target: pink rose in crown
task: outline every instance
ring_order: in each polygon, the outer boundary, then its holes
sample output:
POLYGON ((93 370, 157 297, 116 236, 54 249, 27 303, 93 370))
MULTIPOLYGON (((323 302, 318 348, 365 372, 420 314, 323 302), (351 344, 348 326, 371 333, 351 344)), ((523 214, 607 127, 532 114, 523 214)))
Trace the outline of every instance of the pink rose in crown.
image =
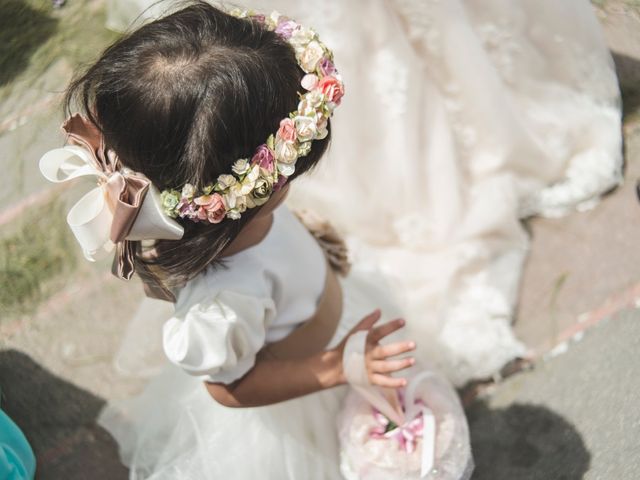
POLYGON ((266 144, 262 144, 264 145, 259 146, 251 160, 252 165, 258 164, 262 168, 269 172, 273 172, 275 167, 275 160, 272 151, 268 148, 266 144))
POLYGON ((197 211, 198 218, 201 220, 207 220, 211 223, 219 223, 225 218, 226 212, 226 206, 223 197, 217 193, 212 193, 214 194, 201 196, 194 199, 194 203, 200 207, 197 211))
POLYGON ((325 96, 327 100, 336 104, 339 105, 344 94, 344 88, 342 82, 333 76, 326 76, 321 79, 318 83, 317 87, 325 96))
POLYGON ((278 137, 286 142, 292 142, 296 140, 297 133, 296 132, 295 124, 293 120, 289 118, 284 118, 280 123, 280 127, 277 133, 277 137, 278 137))
POLYGON ((312 90, 317 86, 318 82, 318 77, 314 74, 306 74, 301 81, 301 85, 308 91, 312 90))

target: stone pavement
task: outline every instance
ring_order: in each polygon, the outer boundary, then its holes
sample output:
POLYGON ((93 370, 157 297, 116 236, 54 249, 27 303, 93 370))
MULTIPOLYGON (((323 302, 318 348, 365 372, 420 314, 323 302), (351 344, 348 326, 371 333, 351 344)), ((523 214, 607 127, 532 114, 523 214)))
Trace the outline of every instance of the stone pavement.
MULTIPOLYGON (((640 278, 634 266, 640 264, 640 250, 635 248, 635 239, 640 238, 640 207, 635 197, 635 181, 640 175, 640 5, 636 0, 598 1, 600 18, 614 55, 623 91, 625 110, 626 168, 625 183, 593 210, 559 219, 534 219, 528 223, 532 233, 531 253, 525 269, 515 327, 520 337, 537 351, 540 359, 532 370, 515 375, 498 384, 484 385, 479 398, 468 410, 477 465, 476 479, 638 479, 639 449, 634 437, 640 433, 640 426, 631 399, 637 398, 639 383, 633 374, 637 353, 640 278)), ((112 439, 94 423, 94 419, 106 401, 126 397, 140 388, 140 380, 123 378, 113 368, 112 359, 130 316, 121 313, 135 307, 142 295, 139 283, 124 284, 108 275, 109 263, 88 264, 80 260, 73 282, 62 275, 38 283, 39 296, 26 296, 25 304, 37 304, 35 308, 14 309, 0 317, 0 404, 24 428, 38 455, 39 479, 126 479, 127 471, 120 466, 112 439)), ((66 83, 73 67, 88 54, 63 49, 40 55, 41 65, 30 65, 11 82, 0 86, 0 165, 15 168, 14 191, 1 193, 4 206, 13 198, 27 198, 27 203, 0 210, 0 238, 13 234, 12 221, 43 204, 38 192, 45 183, 35 172, 35 163, 15 162, 14 158, 36 158, 52 144, 59 117, 55 105, 59 100, 59 85, 66 83)), ((111 37, 101 30, 103 0, 92 0, 55 13, 57 19, 76 35, 60 40, 70 45, 91 37, 87 49, 96 49, 111 37), (78 27, 84 4, 93 11, 95 23, 78 27)), ((46 193, 64 205, 78 192, 46 193)), ((49 222, 59 221, 53 213, 49 222)))
POLYGON ((467 410, 476 462, 475 480, 578 480, 628 480, 640 478, 640 413, 637 400, 640 395, 640 383, 636 370, 640 348, 640 311, 634 309, 621 312, 590 330, 564 354, 538 364, 534 370, 512 376, 486 394, 467 410))

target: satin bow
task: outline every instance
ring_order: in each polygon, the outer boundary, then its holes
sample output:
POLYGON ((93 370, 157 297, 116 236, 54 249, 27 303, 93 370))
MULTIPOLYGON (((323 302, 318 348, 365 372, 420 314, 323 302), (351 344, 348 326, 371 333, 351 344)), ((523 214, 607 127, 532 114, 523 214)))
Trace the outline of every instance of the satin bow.
POLYGON ((421 467, 421 477, 426 476, 433 467, 435 459, 435 448, 436 428, 435 417, 433 413, 417 395, 417 390, 421 383, 433 375, 430 371, 423 371, 410 379, 403 398, 398 396, 389 389, 382 389, 374 385, 370 384, 364 359, 366 344, 367 331, 358 331, 350 336, 346 343, 343 355, 343 363, 346 378, 351 387, 367 401, 376 411, 395 423, 399 427, 386 433, 385 437, 395 438, 404 446, 406 453, 411 453, 414 441, 419 434, 422 438, 421 467), (410 438, 411 445, 406 444, 410 438))
POLYGON ((371 430, 370 434, 372 438, 386 438, 395 439, 399 445, 406 453, 410 454, 416 449, 417 440, 423 436, 424 426, 424 416, 422 412, 419 412, 417 417, 400 425, 394 425, 392 429, 389 428, 391 421, 383 414, 373 407, 373 416, 379 425, 371 430))
POLYGON ((93 261, 102 253, 116 249, 112 272, 120 278, 128 280, 135 273, 133 241, 153 239, 177 240, 183 237, 183 227, 163 213, 158 191, 144 175, 121 167, 115 153, 107 150, 101 133, 95 125, 80 114, 75 114, 66 120, 61 127, 67 136, 67 146, 51 150, 42 156, 39 165, 42 174, 51 182, 60 183, 84 176, 94 176, 98 178, 98 186, 83 196, 68 212, 67 221, 88 260, 93 261))

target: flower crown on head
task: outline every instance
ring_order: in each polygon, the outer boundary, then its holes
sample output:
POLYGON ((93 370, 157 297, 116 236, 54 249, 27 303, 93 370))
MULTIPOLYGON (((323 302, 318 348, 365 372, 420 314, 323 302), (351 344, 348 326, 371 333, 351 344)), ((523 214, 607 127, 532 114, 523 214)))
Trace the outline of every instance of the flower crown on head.
POLYGON ((276 12, 266 16, 249 11, 236 9, 229 12, 233 16, 255 20, 287 41, 294 49, 299 66, 306 74, 300 81, 305 93, 301 94, 297 110, 281 121, 277 132, 269 136, 265 143, 258 146, 252 158, 239 159, 234 162, 231 173, 219 175, 215 183, 199 189, 188 183, 181 190, 171 189, 164 190, 161 194, 162 205, 165 213, 172 218, 187 218, 196 222, 218 223, 226 218, 239 219, 246 209, 262 205, 268 200, 273 192, 279 190, 294 172, 297 159, 308 154, 313 140, 323 139, 328 135, 327 124, 335 108, 339 105, 344 94, 343 82, 334 65, 332 52, 319 40, 317 33, 276 12))

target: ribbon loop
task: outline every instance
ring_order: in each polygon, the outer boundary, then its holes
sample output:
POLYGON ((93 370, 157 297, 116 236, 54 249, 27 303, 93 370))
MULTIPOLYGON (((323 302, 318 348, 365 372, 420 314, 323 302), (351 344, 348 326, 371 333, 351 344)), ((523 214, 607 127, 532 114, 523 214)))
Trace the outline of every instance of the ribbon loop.
POLYGON ((183 237, 183 228, 174 220, 166 216, 162 210, 159 192, 144 175, 126 169, 118 170, 118 158, 111 152, 107 152, 100 132, 96 126, 78 113, 65 121, 62 128, 66 132, 69 145, 49 151, 42 156, 39 165, 42 174, 51 182, 60 183, 84 176, 96 176, 100 184, 81 198, 69 211, 67 221, 81 247, 86 258, 93 261, 100 252, 109 252, 117 245, 113 271, 118 278, 130 279, 134 272, 134 250, 131 241, 144 240, 177 240, 183 237))
POLYGON ((405 417, 401 410, 387 398, 379 387, 370 384, 366 368, 365 359, 366 340, 368 331, 358 331, 351 335, 346 343, 343 355, 343 366, 346 378, 349 384, 374 407, 397 424, 400 425, 405 422, 405 417))
POLYGON ((51 150, 43 155, 40 161, 39 166, 41 172, 46 179, 54 183, 61 183, 78 177, 91 175, 105 177, 103 173, 95 168, 93 159, 89 152, 85 149, 77 146, 71 145, 51 150))

